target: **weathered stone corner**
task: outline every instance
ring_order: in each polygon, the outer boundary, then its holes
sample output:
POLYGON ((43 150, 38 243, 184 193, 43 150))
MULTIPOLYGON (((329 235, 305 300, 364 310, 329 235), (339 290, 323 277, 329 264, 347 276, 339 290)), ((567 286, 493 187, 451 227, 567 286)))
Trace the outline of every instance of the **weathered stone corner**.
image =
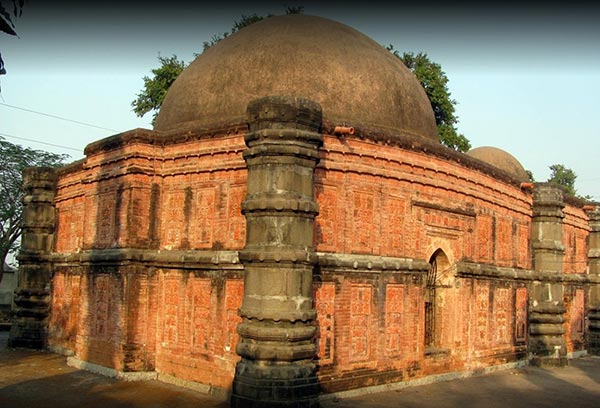
POLYGON ((248 169, 248 183, 247 196, 242 208, 247 224, 246 246, 239 254, 245 268, 244 298, 239 313, 243 320, 238 327, 240 338, 236 351, 242 358, 236 368, 231 403, 231 407, 317 407, 319 387, 315 371, 316 348, 314 339, 316 332, 312 287, 313 269, 317 259, 313 249, 314 218, 319 212, 313 196, 313 184, 314 170, 319 158, 318 149, 322 143, 322 137, 319 133, 322 117, 320 106, 309 100, 297 97, 267 97, 252 101, 248 106, 247 114, 251 132, 244 138, 248 147, 244 154, 248 169))
MULTIPOLYGON (((591 354, 600 355, 600 285, 592 285, 589 290, 589 309, 588 316, 589 320, 588 341, 588 352, 591 354)), ((592 211, 588 212, 590 231, 588 243, 588 263, 590 275, 600 275, 600 206, 595 205, 592 211)))
MULTIPOLYGON (((532 363, 538 365, 567 365, 566 348, 563 325, 566 311, 563 298, 564 287, 561 282, 534 281, 530 287, 529 316, 529 352, 532 358, 532 363)), ((533 215, 531 230, 534 270, 542 275, 562 273, 563 257, 565 250, 563 243, 562 231, 564 215, 562 211, 565 206, 562 188, 548 183, 536 183, 533 192, 533 215)))
POLYGON ((25 169, 23 176, 23 186, 25 193, 23 200, 23 227, 21 249, 19 256, 19 263, 20 285, 15 292, 16 316, 11 329, 8 345, 12 347, 45 348, 47 340, 47 320, 49 312, 50 290, 50 282, 52 274, 52 267, 49 256, 53 249, 54 235, 56 222, 55 211, 53 204, 55 194, 57 177, 56 170, 52 168, 38 167, 25 169))

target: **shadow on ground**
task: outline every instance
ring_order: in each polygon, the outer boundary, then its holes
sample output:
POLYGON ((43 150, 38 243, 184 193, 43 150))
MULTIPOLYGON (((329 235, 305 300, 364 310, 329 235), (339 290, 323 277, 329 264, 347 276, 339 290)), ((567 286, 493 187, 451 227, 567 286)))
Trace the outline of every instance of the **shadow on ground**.
MULTIPOLYGON (((600 357, 584 357, 574 360, 569 367, 545 369, 532 367, 503 371, 481 376, 409 388, 401 390, 326 401, 322 403, 323 408, 430 407, 436 408, 473 407, 495 408, 548 407, 600 407, 600 357)), ((226 408, 228 404, 196 392, 156 381, 126 382, 101 376, 67 366, 65 357, 47 352, 6 349, 7 332, 0 332, 0 407, 20 408, 25 407, 75 407, 79 408, 136 407, 152 408, 165 407, 205 407, 226 408)))
POLYGON ((117 380, 67 366, 66 357, 46 352, 5 349, 7 334, 0 332, 0 407, 22 408, 21 407, 51 408, 62 407, 110 408, 141 407, 147 408, 170 407, 213 407, 226 408, 227 404, 193 391, 156 381, 148 381, 128 382, 117 380))
POLYGON ((322 407, 329 408, 371 407, 448 408, 459 407, 463 408, 478 407, 492 408, 559 407, 600 407, 600 357, 584 357, 572 361, 569 367, 544 369, 533 367, 501 371, 487 375, 403 389, 395 391, 325 402, 322 407))

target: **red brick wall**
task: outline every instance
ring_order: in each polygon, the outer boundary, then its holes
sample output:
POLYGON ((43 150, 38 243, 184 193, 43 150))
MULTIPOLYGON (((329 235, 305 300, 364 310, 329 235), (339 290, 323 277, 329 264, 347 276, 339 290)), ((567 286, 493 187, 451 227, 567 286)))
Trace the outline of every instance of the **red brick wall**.
POLYGON ((420 276, 405 273, 395 274, 362 271, 350 274, 322 270, 322 281, 315 282, 315 300, 317 313, 318 335, 319 376, 322 388, 330 392, 420 377, 437 373, 477 368, 485 365, 506 363, 525 357, 527 298, 526 289, 518 284, 498 281, 457 279, 447 287, 439 289, 435 332, 437 353, 427 354, 424 342, 424 292, 420 276))
MULTIPOLYGON (((315 246, 318 251, 345 253, 360 253, 428 259, 438 237, 445 240, 454 260, 464 259, 504 266, 529 268, 531 264, 528 241, 531 197, 517 188, 495 180, 491 177, 433 156, 366 141, 349 139, 342 143, 334 137, 325 137, 322 161, 317 171, 316 195, 321 211, 316 223, 315 246)), ((76 252, 81 249, 120 247, 152 247, 153 237, 161 249, 204 249, 209 248, 242 249, 245 239, 245 221, 241 211, 241 203, 245 196, 246 174, 241 153, 244 144, 240 135, 167 146, 159 152, 151 150, 157 157, 144 159, 139 157, 146 146, 138 145, 123 147, 119 152, 101 153, 88 158, 83 170, 60 180, 56 202, 58 213, 57 252, 76 252), (123 172, 145 160, 152 163, 155 175, 123 172), (76 183, 77 178, 90 182, 76 183), (128 157, 135 150, 136 158, 128 157)), ((583 242, 584 231, 579 226, 575 234, 574 242, 583 242)))
POLYGON ((75 356, 86 361, 124 371, 125 367, 121 346, 124 342, 127 330, 126 309, 126 303, 124 302, 123 281, 120 276, 109 273, 100 273, 96 274, 83 274, 81 280, 81 297, 75 351, 75 356))
POLYGON ((531 268, 531 257, 529 246, 529 226, 531 214, 531 195, 514 186, 499 181, 482 173, 428 154, 406 150, 365 140, 349 139, 342 140, 326 136, 321 160, 316 175, 316 196, 321 210, 316 222, 315 247, 320 252, 356 253, 428 259, 435 250, 435 244, 443 240, 452 254, 448 254, 454 261, 462 259, 510 267, 531 268))
POLYGON ((55 271, 52 281, 52 286, 53 290, 50 307, 48 342, 50 347, 59 350, 72 352, 75 348, 76 337, 78 330, 78 318, 81 300, 80 291, 80 286, 81 276, 68 270, 55 271))
POLYGON ((240 320, 237 314, 243 295, 243 283, 239 278, 219 281, 205 277, 198 277, 188 273, 174 270, 161 272, 158 279, 159 283, 158 302, 162 305, 157 314, 157 348, 156 371, 188 380, 230 389, 236 364, 239 358, 235 352, 237 337, 236 327, 240 320))
POLYGON ((54 274, 49 343, 53 348, 74 351, 76 357, 86 361, 124 371, 156 371, 186 379, 225 388, 230 386, 238 356, 235 352, 237 337, 236 329, 240 319, 237 313, 243 294, 243 280, 239 277, 215 277, 214 273, 207 276, 198 276, 189 272, 177 270, 158 270, 152 273, 122 267, 122 272, 73 274, 66 270, 54 274))
POLYGON ((565 337, 567 349, 567 352, 571 352, 585 350, 584 338, 586 326, 585 321, 585 291, 583 287, 572 286, 574 287, 568 287, 565 291, 565 305, 567 309, 565 324, 565 337))
POLYGON ((55 201, 58 215, 56 245, 57 253, 69 253, 89 249, 118 248, 195 249, 241 249, 245 242, 245 220, 241 212, 241 205, 246 193, 246 169, 240 152, 244 149, 243 138, 239 135, 199 140, 178 145, 167 145, 160 149, 137 142, 112 151, 95 153, 88 157, 82 169, 60 178, 55 201))
POLYGON ((584 211, 571 205, 567 205, 563 211, 565 216, 563 220, 563 243, 565 246, 565 252, 563 260, 563 273, 587 273, 587 266, 588 244, 587 238, 589 234, 589 225, 588 218, 584 211))
MULTIPOLYGON (((531 269, 530 237, 531 194, 466 166, 423 153, 357 139, 340 139, 327 135, 316 174, 315 194, 321 211, 315 224, 315 247, 319 252, 398 257, 427 262, 435 251, 442 248, 451 265, 463 260, 506 267, 531 269)), ((518 283, 493 280, 456 278, 449 272, 447 285, 439 293, 435 332, 439 354, 426 354, 424 343, 424 274, 407 271, 343 270, 321 268, 314 287, 318 332, 319 377, 325 391, 335 391, 511 361, 523 357, 527 334, 527 290, 518 283)), ((240 208, 246 193, 246 169, 241 153, 245 149, 242 134, 225 135, 158 146, 138 142, 107 152, 91 153, 80 171, 65 174, 59 181, 56 202, 58 217, 56 252, 62 254, 119 247, 159 250, 243 249, 245 239, 245 221, 240 208)), ((243 294, 242 276, 218 271, 166 269, 161 266, 150 268, 142 265, 57 267, 53 282, 50 344, 75 351, 77 358, 122 370, 152 370, 186 379, 229 389, 238 357, 235 352, 237 313, 243 294)), ((565 211, 566 272, 579 272, 587 251, 584 212, 568 206, 565 211)), ((579 291, 569 294, 569 328, 577 325, 581 301, 579 291)), ((570 329, 571 349, 577 348, 578 333, 570 329)))

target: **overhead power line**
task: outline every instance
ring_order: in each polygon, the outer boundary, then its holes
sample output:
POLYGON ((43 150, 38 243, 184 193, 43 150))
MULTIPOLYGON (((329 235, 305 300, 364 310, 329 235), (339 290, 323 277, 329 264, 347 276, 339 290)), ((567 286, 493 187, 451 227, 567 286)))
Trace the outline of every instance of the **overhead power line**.
POLYGON ((1 102, 0 101, 0 105, 27 112, 36 114, 52 118, 61 120, 78 124, 99 129, 106 130, 113 132, 119 132, 115 130, 83 122, 62 117, 33 110, 12 105, 1 102))
POLYGON ((61 145, 44 142, 37 140, 20 137, 3 133, 0 133, 0 136, 2 136, 10 138, 32 142, 59 148, 66 149, 74 151, 81 153, 82 151, 81 149, 77 149, 72 147, 63 146, 61 145))

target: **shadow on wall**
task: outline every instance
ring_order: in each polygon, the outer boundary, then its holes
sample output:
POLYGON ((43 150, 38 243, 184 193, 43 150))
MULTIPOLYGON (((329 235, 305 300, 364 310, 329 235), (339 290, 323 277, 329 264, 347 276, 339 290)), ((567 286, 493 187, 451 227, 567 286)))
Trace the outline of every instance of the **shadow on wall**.
MULTIPOLYGON (((139 319, 144 313, 136 309, 138 297, 144 298, 143 288, 139 286, 139 280, 149 277, 147 268, 133 265, 125 261, 130 246, 138 246, 149 248, 152 244, 152 235, 157 217, 149 217, 153 221, 143 223, 130 216, 134 210, 132 186, 127 184, 127 175, 117 175, 113 177, 101 177, 111 171, 118 172, 120 163, 116 161, 110 164, 102 164, 102 173, 91 174, 96 184, 91 198, 95 208, 95 214, 86 214, 85 210, 90 210, 90 202, 85 202, 84 207, 83 249, 90 261, 81 265, 80 298, 75 354, 78 359, 122 371, 152 371, 155 363, 148 360, 144 347, 145 339, 138 345, 132 338, 139 319), (145 242, 132 242, 130 237, 141 235, 131 232, 148 226, 145 242), (87 236, 93 236, 92 242, 84 242, 87 236), (103 167, 114 166, 114 169, 103 167)), ((114 149, 111 145, 111 151, 96 153, 101 162, 112 157, 124 157, 126 153, 123 148, 114 149)), ((148 348, 153 345, 154 341, 148 341, 148 348)), ((153 322, 143 322, 149 326, 153 322)), ((142 214, 136 214, 137 218, 142 214)))

